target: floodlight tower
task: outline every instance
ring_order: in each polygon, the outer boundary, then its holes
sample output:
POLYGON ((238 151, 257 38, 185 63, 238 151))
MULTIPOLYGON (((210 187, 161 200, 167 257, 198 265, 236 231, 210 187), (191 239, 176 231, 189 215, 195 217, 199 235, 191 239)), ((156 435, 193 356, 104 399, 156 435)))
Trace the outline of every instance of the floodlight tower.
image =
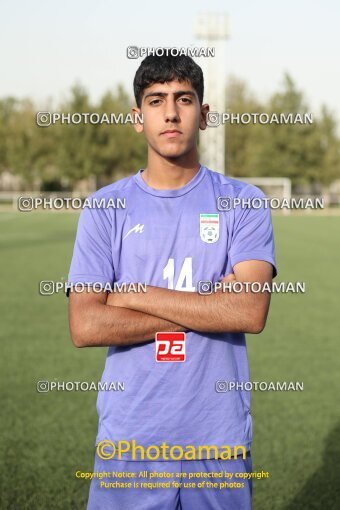
MULTIPOLYGON (((203 13, 198 15, 195 21, 195 36, 203 42, 206 47, 215 47, 215 57, 210 57, 200 58, 199 64, 202 68, 204 73, 204 103, 209 103, 211 112, 217 112, 220 114, 225 111, 225 87, 226 83, 225 74, 226 50, 226 41, 229 36, 229 29, 228 16, 224 13, 203 13)), ((200 160, 209 168, 224 174, 225 172, 225 136, 224 125, 217 125, 213 127, 208 126, 206 130, 200 133, 200 160)))

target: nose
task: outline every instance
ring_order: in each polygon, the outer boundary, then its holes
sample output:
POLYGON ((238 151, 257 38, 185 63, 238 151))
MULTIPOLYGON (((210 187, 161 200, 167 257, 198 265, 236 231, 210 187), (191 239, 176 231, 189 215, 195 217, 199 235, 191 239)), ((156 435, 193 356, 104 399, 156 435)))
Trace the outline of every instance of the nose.
POLYGON ((166 102, 165 117, 166 122, 177 122, 179 121, 179 117, 177 109, 175 100, 169 100, 166 102))

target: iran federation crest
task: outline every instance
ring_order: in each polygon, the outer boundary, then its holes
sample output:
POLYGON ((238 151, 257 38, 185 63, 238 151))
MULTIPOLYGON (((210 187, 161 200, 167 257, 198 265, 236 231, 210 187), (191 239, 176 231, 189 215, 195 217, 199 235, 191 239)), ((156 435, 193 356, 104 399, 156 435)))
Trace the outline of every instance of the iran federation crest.
POLYGON ((207 243, 215 243, 219 238, 219 214, 200 214, 200 236, 201 240, 207 243))

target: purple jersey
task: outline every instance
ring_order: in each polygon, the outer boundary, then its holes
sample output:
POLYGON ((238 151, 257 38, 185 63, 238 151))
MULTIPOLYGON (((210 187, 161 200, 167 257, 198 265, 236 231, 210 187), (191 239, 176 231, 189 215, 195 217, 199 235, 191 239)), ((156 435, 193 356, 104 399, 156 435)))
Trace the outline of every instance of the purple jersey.
MULTIPOLYGON (((200 281, 219 282, 239 262, 254 259, 266 261, 273 265, 273 274, 276 275, 275 252, 270 209, 265 207, 264 194, 256 187, 227 177, 201 166, 197 174, 185 186, 174 190, 155 190, 144 182, 141 169, 137 174, 100 189, 89 198, 99 199, 125 199, 125 208, 85 208, 81 213, 69 276, 69 283, 100 283, 105 284, 142 282, 149 285, 185 291, 197 291, 200 281), (255 208, 235 206, 222 211, 218 204, 218 197, 245 199, 258 199, 263 205, 255 208)), ((99 391, 97 403, 99 418, 98 442, 105 439, 115 442, 121 440, 134 441, 145 448, 151 445, 180 445, 185 449, 186 445, 244 446, 250 448, 252 436, 252 421, 250 413, 250 395, 248 391, 218 391, 216 381, 249 382, 249 374, 245 335, 240 333, 200 333, 190 330, 186 335, 186 357, 184 363, 168 362, 160 363, 155 360, 155 341, 126 346, 110 346, 101 383, 119 381, 124 383, 125 391, 99 391)), ((130 460, 130 454, 125 454, 122 458, 130 460)))

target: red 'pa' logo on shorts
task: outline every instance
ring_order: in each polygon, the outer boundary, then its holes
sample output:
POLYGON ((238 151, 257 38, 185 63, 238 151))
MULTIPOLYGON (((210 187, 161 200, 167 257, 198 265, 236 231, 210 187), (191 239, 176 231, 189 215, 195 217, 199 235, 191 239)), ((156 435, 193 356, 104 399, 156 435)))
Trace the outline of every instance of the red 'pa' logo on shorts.
POLYGON ((186 358, 185 345, 185 340, 186 336, 184 332, 157 332, 155 337, 156 353, 156 362, 184 362, 186 358))

